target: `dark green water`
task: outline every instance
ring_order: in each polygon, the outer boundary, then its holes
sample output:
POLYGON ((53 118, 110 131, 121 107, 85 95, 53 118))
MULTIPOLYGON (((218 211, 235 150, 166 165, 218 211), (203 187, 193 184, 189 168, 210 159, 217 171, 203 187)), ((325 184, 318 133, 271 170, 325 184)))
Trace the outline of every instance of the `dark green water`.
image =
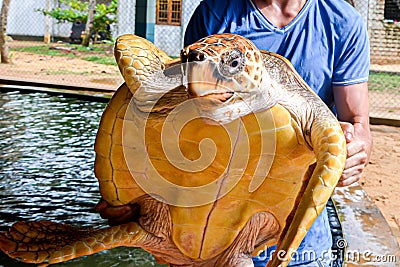
MULTIPOLYGON (((12 223, 23 220, 49 220, 71 224, 77 226, 99 227, 106 225, 106 221, 102 220, 94 208, 99 198, 97 181, 93 174, 94 152, 93 147, 98 125, 104 108, 107 104, 53 96, 41 93, 31 94, 22 94, 18 92, 0 93, 0 231, 6 230, 12 223)), ((117 248, 87 257, 79 258, 63 264, 53 266, 83 266, 87 267, 96 266, 106 267, 111 266, 157 266, 151 256, 142 250, 130 248, 117 248)), ((10 259, 0 251, 0 266, 29 266, 10 259)))

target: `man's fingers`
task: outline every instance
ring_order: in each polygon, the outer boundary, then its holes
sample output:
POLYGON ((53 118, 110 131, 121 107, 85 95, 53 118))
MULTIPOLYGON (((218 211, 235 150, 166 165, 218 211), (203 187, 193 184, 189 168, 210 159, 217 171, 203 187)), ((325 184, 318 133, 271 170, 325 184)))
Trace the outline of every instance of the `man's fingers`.
POLYGON ((355 165, 345 169, 342 174, 338 183, 337 186, 341 187, 350 185, 360 180, 363 169, 364 171, 365 165, 366 164, 357 164, 355 165))
POLYGON ((362 167, 362 169, 366 166, 367 162, 367 155, 366 151, 362 151, 362 150, 352 155, 347 158, 345 164, 344 173, 345 173, 350 169, 358 166, 362 167))
POLYGON ((347 143, 349 143, 353 140, 354 134, 354 128, 353 124, 346 122, 339 122, 342 129, 347 143))
POLYGON ((105 219, 109 219, 119 217, 125 216, 127 214, 131 213, 132 211, 129 205, 123 205, 125 206, 109 207, 105 208, 99 211, 100 212, 100 216, 105 219))
POLYGON ((130 222, 136 220, 137 220, 138 216, 139 216, 140 206, 137 204, 128 204, 123 206, 117 207, 113 207, 113 217, 109 217, 108 224, 111 226, 117 225, 130 222), (119 215, 120 216, 115 216, 115 210, 116 208, 120 208, 117 213, 122 212, 124 213, 119 215))
POLYGON ((347 145, 347 157, 344 170, 340 179, 337 186, 347 186, 360 180, 361 174, 365 167, 368 163, 368 159, 370 150, 370 137, 362 138, 360 136, 358 127, 357 136, 353 124, 345 122, 340 122, 340 125, 344 133, 346 139, 347 145))
POLYGON ((111 226, 119 225, 122 224, 127 223, 134 220, 132 219, 135 217, 134 213, 130 212, 127 213, 119 217, 111 218, 109 218, 108 223, 111 226))
POLYGON ((344 180, 356 175, 361 174, 361 173, 365 167, 365 165, 363 164, 359 164, 357 165, 356 165, 346 169, 343 171, 340 179, 343 180, 344 180))
POLYGON ((341 187, 350 185, 360 180, 362 171, 363 171, 366 165, 368 156, 367 155, 365 143, 356 139, 355 141, 347 144, 347 157, 344 170, 340 179, 337 186, 341 187))
POLYGON ((365 157, 367 157, 366 151, 366 147, 365 143, 361 140, 356 140, 352 142, 347 144, 347 158, 349 158, 357 154, 365 154, 365 157))
POLYGON ((361 173, 358 174, 354 176, 352 176, 342 180, 342 179, 338 182, 337 186, 340 187, 342 187, 347 186, 359 181, 361 177, 361 173))
POLYGON ((99 210, 100 216, 104 219, 108 219, 108 224, 112 226, 121 224, 129 222, 134 220, 137 219, 140 207, 136 204, 128 204, 126 205, 113 207, 109 206, 106 208, 99 210))
POLYGON ((104 199, 100 199, 100 201, 96 204, 95 209, 98 211, 100 211, 108 207, 109 207, 109 205, 104 199))

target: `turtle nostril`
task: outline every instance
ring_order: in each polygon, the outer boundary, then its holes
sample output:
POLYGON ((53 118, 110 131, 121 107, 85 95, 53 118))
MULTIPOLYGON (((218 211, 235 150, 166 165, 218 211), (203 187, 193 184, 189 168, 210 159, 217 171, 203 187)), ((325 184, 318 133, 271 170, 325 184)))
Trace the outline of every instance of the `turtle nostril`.
POLYGON ((199 61, 203 61, 205 60, 205 56, 204 54, 200 52, 195 50, 191 50, 191 52, 190 50, 187 56, 187 61, 190 62, 199 61))

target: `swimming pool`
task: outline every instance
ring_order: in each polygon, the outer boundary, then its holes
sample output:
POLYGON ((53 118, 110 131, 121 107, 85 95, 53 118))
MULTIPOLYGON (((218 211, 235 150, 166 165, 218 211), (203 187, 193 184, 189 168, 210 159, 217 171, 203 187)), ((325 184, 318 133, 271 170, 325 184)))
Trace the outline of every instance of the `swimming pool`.
MULTIPOLYGON (((93 172, 93 167, 95 154, 93 147, 99 121, 106 104, 59 96, 53 96, 43 93, 24 94, 19 92, 0 92, 0 230, 3 231, 14 222, 25 220, 50 220, 85 227, 98 227, 107 225, 106 221, 101 219, 94 207, 99 199, 98 184, 93 172)), ((158 266, 151 255, 141 249, 127 248, 117 248, 87 257, 80 258, 54 266, 130 266, 135 267, 158 266)), ((0 266, 30 266, 10 259, 0 251, 0 266)))

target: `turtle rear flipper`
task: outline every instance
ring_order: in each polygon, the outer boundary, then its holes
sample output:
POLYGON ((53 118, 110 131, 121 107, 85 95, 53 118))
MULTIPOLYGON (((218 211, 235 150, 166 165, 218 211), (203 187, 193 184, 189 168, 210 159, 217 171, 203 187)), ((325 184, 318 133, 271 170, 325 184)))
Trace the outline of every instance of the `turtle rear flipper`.
POLYGON ((34 263, 44 266, 65 261, 79 257, 89 255, 105 250, 121 246, 141 246, 136 241, 141 240, 146 233, 137 223, 133 222, 117 226, 101 229, 89 229, 73 227, 68 225, 47 221, 38 221, 36 222, 19 222, 14 224, 8 231, 0 234, 0 249, 10 257, 26 263, 34 263))

